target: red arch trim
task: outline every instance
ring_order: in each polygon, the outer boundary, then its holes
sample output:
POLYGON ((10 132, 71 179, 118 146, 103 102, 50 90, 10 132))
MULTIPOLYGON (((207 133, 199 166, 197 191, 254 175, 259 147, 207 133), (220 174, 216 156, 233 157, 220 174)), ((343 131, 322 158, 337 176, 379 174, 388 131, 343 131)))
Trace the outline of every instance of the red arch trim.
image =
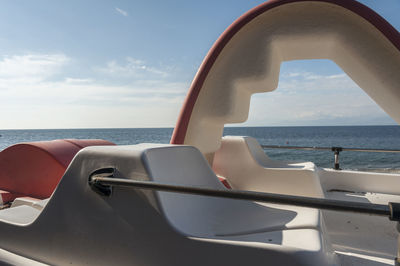
POLYGON ((240 17, 223 32, 214 44, 203 61, 193 81, 180 113, 179 117, 170 142, 172 144, 184 144, 184 142, 191 115, 196 101, 205 80, 211 68, 219 55, 225 46, 238 31, 248 23, 258 16, 269 10, 289 3, 300 2, 325 2, 337 5, 347 9, 360 16, 370 23, 376 28, 400 51, 400 33, 389 23, 385 19, 368 7, 358 2, 351 0, 273 0, 262 4, 248 11, 240 17))

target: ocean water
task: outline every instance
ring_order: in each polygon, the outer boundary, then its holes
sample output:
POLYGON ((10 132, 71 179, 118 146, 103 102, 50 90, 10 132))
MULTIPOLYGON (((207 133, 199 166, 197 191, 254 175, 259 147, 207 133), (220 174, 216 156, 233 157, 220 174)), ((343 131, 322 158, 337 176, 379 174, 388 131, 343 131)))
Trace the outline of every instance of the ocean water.
MULTIPOLYGON (((270 145, 315 146, 331 147, 332 146, 383 149, 400 149, 400 126, 327 126, 319 127, 312 126, 308 127, 226 127, 223 135, 238 135, 255 137, 261 144, 270 145)), ((128 129, 57 129, 35 130, 0 130, 0 151, 11 145, 22 142, 72 138, 83 139, 99 138, 111 141, 119 145, 135 144, 147 142, 154 143, 169 143, 173 128, 130 128, 128 129)), ((352 169, 372 171, 395 172, 400 171, 400 153, 371 153, 342 151, 340 155, 340 165, 342 169, 352 169)), ((307 151, 299 150, 267 149, 266 152, 271 158, 281 160, 290 160, 311 161, 322 167, 332 167, 334 158, 332 151, 307 151)))

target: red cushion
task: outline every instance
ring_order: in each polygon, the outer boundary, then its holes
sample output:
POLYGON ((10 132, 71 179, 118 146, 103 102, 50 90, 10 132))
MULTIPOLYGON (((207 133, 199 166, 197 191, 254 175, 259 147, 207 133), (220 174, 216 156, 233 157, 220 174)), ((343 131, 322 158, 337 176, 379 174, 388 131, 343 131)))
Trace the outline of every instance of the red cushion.
POLYGON ((64 173, 66 169, 77 152, 84 147, 95 145, 116 145, 110 142, 102 140, 55 140, 53 141, 44 141, 18 144, 11 146, 0 152, 0 189, 21 196, 28 196, 41 199, 47 198, 51 195, 64 173))

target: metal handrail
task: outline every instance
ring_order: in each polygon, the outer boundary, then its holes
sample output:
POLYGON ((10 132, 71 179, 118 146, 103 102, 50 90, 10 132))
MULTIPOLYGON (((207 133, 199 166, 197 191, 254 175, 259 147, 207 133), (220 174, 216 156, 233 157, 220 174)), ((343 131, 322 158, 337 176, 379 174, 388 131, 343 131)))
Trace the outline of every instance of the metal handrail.
POLYGON ((396 153, 400 153, 400 150, 392 149, 373 149, 357 148, 353 148, 333 147, 327 147, 307 146, 293 146, 273 145, 261 145, 262 148, 267 149, 290 149, 311 150, 327 150, 331 151, 335 148, 339 148, 343 151, 347 151, 366 152, 377 152, 396 153))
POLYGON ((339 153, 342 151, 346 151, 365 152, 374 152, 395 153, 400 153, 400 150, 394 149, 376 149, 354 148, 332 147, 327 147, 305 146, 294 146, 272 145, 262 145, 260 146, 264 149, 289 149, 310 150, 328 150, 334 152, 334 167, 332 167, 336 170, 341 170, 339 164, 339 153))
POLYGON ((166 184, 150 181, 145 181, 133 180, 124 178, 106 177, 102 174, 93 173, 89 179, 89 184, 94 191, 104 196, 112 196, 112 187, 123 187, 135 189, 144 189, 177 193, 190 194, 223 198, 227 198, 239 200, 246 200, 271 203, 290 205, 313 208, 329 210, 369 214, 372 215, 385 216, 394 221, 400 221, 400 203, 389 202, 388 205, 377 204, 329 199, 279 194, 262 192, 240 190, 228 189, 214 189, 184 185, 178 185, 166 184))

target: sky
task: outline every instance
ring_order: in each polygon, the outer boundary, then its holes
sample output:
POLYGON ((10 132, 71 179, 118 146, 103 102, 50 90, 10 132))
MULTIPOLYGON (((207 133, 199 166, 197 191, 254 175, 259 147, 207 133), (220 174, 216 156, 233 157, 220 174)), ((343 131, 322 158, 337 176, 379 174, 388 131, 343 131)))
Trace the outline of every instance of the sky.
MULTIPOLYGON (((248 0, 205 0, 201 1, 183 0, 159 1, 151 0, 108 1, 96 0, 79 1, 25 0, 1 0, 0 5, 0 129, 69 128, 124 128, 147 127, 174 127, 182 104, 192 80, 206 54, 220 34, 240 15, 264 1, 248 0)), ((275 92, 253 95, 249 119, 243 126, 381 125, 395 124, 343 71, 329 60, 288 61, 282 64, 279 85, 275 92)), ((361 2, 375 10, 399 30, 400 26, 400 0, 365 0, 361 2)))

